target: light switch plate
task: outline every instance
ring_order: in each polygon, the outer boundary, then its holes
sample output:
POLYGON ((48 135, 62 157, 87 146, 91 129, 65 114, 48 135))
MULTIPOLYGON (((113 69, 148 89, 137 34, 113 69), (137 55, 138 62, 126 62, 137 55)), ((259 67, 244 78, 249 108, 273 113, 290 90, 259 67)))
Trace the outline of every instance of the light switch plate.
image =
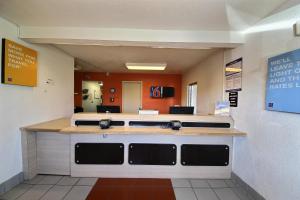
POLYGON ((300 21, 296 22, 293 26, 294 34, 297 38, 298 37, 300 36, 300 21))

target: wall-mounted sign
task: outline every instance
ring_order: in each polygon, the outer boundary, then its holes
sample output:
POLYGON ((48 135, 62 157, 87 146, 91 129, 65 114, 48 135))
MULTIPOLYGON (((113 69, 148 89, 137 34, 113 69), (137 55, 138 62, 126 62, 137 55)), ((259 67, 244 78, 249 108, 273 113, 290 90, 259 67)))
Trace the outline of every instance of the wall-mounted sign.
POLYGON ((230 107, 238 107, 238 92, 229 92, 229 97, 230 107))
POLYGON ((25 86, 29 86, 33 87, 37 85, 37 53, 36 51, 6 39, 2 39, 2 77, 1 82, 5 84, 20 85, 25 86))
POLYGON ((151 86, 150 89, 150 97, 155 98, 162 98, 162 91, 163 87, 159 86, 151 86))
POLYGON ((282 54, 268 59, 268 72, 266 88, 266 99, 265 106, 267 110, 274 111, 291 112, 296 113, 300 113, 300 49, 293 51, 282 54))
POLYGON ((174 87, 162 86, 151 86, 150 89, 150 97, 155 98, 165 98, 174 97, 175 95, 175 89, 174 87))
POLYGON ((226 88, 226 92, 237 91, 241 91, 242 89, 242 58, 240 58, 236 60, 226 64, 225 71, 226 88))

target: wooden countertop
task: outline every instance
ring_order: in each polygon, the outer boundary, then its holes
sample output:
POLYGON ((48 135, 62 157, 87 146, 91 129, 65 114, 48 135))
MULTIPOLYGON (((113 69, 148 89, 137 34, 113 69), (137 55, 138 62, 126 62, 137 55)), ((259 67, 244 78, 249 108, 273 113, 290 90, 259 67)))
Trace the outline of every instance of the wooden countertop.
POLYGON ((124 134, 122 135, 136 134, 165 135, 191 136, 246 136, 246 133, 230 128, 188 128, 184 127, 177 131, 169 129, 165 129, 158 127, 112 127, 108 129, 100 129, 100 127, 92 126, 82 126, 74 127, 70 125, 70 118, 62 118, 29 126, 23 127, 26 131, 39 132, 56 132, 64 134, 104 134, 119 135, 124 134))
POLYGON ((78 127, 71 127, 65 128, 60 131, 61 133, 86 134, 96 133, 97 134, 120 135, 125 135, 134 134, 138 135, 142 134, 155 135, 168 135, 189 136, 246 136, 246 133, 241 132, 235 129, 225 128, 182 128, 179 130, 166 129, 158 127, 112 127, 108 129, 100 129, 100 127, 90 126, 82 126, 78 127))
POLYGON ((20 128, 23 129, 24 129, 28 131, 39 132, 59 132, 63 129, 69 127, 70 127, 70 118, 59 118, 61 119, 57 119, 40 123, 24 127, 20 128))
POLYGON ((131 114, 125 113, 77 113, 72 116, 71 123, 72 121, 73 125, 76 120, 93 120, 110 119, 116 121, 168 121, 172 120, 187 121, 193 122, 193 121, 214 122, 221 122, 228 123, 232 124, 233 122, 232 118, 228 116, 208 115, 180 115, 170 114, 148 115, 131 114))

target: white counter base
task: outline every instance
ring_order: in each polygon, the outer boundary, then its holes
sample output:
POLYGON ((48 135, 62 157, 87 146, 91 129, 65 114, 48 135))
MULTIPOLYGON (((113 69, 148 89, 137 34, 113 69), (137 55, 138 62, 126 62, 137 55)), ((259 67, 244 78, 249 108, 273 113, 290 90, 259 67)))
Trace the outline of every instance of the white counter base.
POLYGON ((85 134, 71 134, 71 177, 102 177, 135 178, 202 178, 223 179, 230 178, 231 174, 232 152, 232 142, 233 138, 227 136, 223 137, 217 136, 219 137, 204 136, 200 137, 194 136, 184 136, 148 135, 107 135, 85 134), (125 145, 124 154, 124 163, 121 165, 79 165, 74 162, 75 143, 122 143, 125 145), (229 164, 228 166, 182 166, 180 162, 180 148, 182 144, 217 144, 228 145, 230 149, 229 164), (177 163, 173 166, 149 165, 132 165, 128 164, 128 147, 130 143, 139 143, 176 144, 177 148, 177 163))
POLYGON ((49 174, 70 175, 74 177, 101 177, 156 178, 194 178, 221 179, 230 178, 232 166, 233 137, 246 136, 246 134, 235 129, 231 117, 187 115, 144 115, 122 114, 75 114, 71 119, 59 119, 46 122, 21 128, 22 136, 22 151, 24 179, 27 180, 32 178, 38 174, 49 174), (104 165, 98 164, 92 165, 78 164, 74 163, 75 143, 124 143, 124 163, 121 165, 104 165), (177 147, 177 160, 175 165, 130 165, 128 162, 128 147, 130 143, 167 144, 175 144, 177 147), (228 166, 183 166, 181 163, 181 144, 212 145, 225 145, 229 146, 229 162, 228 166), (130 121, 169 121, 172 120, 180 120, 184 122, 229 123, 231 127, 182 127, 179 131, 157 127, 137 127, 128 125, 130 121), (97 126, 75 126, 75 120, 90 120, 97 121, 108 118, 114 121, 124 121, 124 126, 114 126, 109 129, 101 129, 97 126))

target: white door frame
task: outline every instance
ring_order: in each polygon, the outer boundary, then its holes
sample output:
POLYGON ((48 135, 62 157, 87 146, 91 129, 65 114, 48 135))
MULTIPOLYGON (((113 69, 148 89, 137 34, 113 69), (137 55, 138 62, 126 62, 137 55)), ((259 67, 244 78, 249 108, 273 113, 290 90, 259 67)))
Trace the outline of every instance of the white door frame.
POLYGON ((141 81, 122 81, 122 111, 123 113, 124 104, 124 100, 123 102, 124 96, 123 89, 124 83, 140 83, 141 87, 140 90, 141 88, 141 100, 140 98, 141 105, 142 107, 143 100, 142 102, 143 94, 143 82, 141 81))

